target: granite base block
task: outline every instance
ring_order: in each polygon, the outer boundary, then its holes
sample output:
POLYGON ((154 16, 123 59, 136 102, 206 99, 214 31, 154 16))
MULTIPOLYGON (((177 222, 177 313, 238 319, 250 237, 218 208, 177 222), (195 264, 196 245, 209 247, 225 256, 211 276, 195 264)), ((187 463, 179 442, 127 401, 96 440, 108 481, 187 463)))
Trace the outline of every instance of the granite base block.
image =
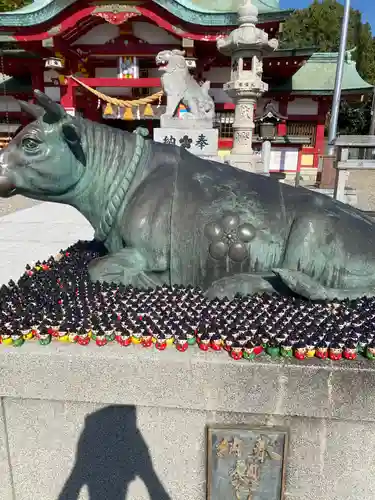
MULTIPOLYGON (((162 353, 135 347, 123 348, 113 345, 100 349, 94 346, 52 344, 47 348, 31 343, 18 350, 0 346, 0 386, 4 404, 15 496, 10 497, 0 489, 1 499, 24 500, 118 500, 135 498, 139 500, 205 500, 206 428, 208 424, 238 424, 280 426, 289 428, 290 442, 286 467, 286 500, 371 500, 375 498, 375 484, 371 479, 375 473, 375 366, 367 361, 339 362, 322 362, 316 359, 307 360, 302 364, 293 359, 285 360, 261 357, 253 362, 230 360, 226 354, 204 353, 193 347, 183 354, 171 349, 162 353)), ((7 477, 5 454, 0 459, 2 478, 7 477)), ((0 452, 4 449, 0 431, 0 452)))
POLYGON ((171 144, 186 148, 189 152, 198 156, 204 155, 205 156, 216 156, 218 151, 218 129, 201 129, 197 127, 194 129, 190 129, 158 128, 154 129, 154 141, 167 144, 171 144))
POLYGON ((375 498, 375 483, 369 480, 375 474, 374 423, 329 420, 247 413, 211 412, 140 406, 114 406, 52 401, 5 399, 9 427, 9 436, 16 500, 28 500, 33 497, 42 500, 97 500, 105 498, 113 500, 127 499, 148 500, 204 500, 206 484, 205 429, 211 423, 282 426, 290 430, 290 439, 286 478, 286 498, 301 500, 370 500, 375 498))

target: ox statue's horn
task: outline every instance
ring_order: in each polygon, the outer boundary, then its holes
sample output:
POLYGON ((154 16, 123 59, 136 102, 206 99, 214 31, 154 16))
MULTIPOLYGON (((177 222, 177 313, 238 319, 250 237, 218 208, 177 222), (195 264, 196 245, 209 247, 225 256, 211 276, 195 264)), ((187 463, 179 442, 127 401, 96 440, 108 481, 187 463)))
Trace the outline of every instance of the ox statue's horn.
POLYGON ((86 167, 86 156, 83 150, 81 142, 79 133, 76 128, 74 124, 64 124, 62 127, 62 131, 65 141, 76 158, 79 161, 86 167))
POLYGON ((62 106, 55 102, 51 99, 45 94, 39 90, 34 90, 34 94, 36 99, 38 103, 45 111, 45 113, 43 117, 43 121, 49 124, 55 123, 59 121, 66 116, 66 112, 62 106))
POLYGON ((18 100, 18 102, 22 110, 37 119, 44 115, 45 114, 45 110, 41 107, 32 103, 28 103, 28 102, 22 100, 18 100))

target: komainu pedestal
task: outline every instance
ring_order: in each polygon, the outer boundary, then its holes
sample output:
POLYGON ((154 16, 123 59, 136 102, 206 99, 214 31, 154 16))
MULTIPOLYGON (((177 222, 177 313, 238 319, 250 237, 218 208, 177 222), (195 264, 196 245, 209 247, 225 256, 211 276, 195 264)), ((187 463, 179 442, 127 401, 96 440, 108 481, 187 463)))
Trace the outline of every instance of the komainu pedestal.
POLYGON ((190 127, 182 128, 181 126, 185 122, 176 118, 176 122, 179 122, 179 128, 170 127, 154 129, 154 141, 166 144, 170 144, 185 148, 185 149, 191 153, 201 157, 216 157, 218 148, 218 130, 211 128, 203 128, 195 127, 193 122, 189 123, 190 127))

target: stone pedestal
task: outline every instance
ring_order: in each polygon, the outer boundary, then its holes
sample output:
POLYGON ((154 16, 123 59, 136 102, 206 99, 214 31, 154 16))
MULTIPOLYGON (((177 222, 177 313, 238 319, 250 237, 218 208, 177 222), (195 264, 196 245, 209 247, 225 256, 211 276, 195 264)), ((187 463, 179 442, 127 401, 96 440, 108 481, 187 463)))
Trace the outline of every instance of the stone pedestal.
POLYGON ((191 117, 190 113, 183 114, 183 118, 175 117, 167 117, 163 114, 160 118, 161 129, 167 128, 172 129, 190 130, 203 129, 201 130, 213 129, 213 124, 212 120, 198 119, 191 117))
POLYGON ((264 174, 264 166, 261 158, 259 155, 252 152, 253 153, 245 155, 243 154, 236 154, 238 155, 232 153, 226 157, 226 162, 233 167, 250 172, 255 173, 264 174))
POLYGON ((320 188, 334 189, 337 171, 334 167, 335 157, 333 156, 326 155, 322 157, 322 168, 319 185, 320 188))
POLYGON ((296 500, 370 500, 375 498, 375 483, 371 479, 375 473, 375 397, 372 389, 375 376, 375 365, 368 361, 332 362, 313 359, 304 361, 272 359, 263 355, 253 362, 231 360, 225 353, 203 353, 197 347, 180 354, 173 347, 163 352, 134 346, 125 349, 113 344, 105 347, 54 344, 44 347, 30 342, 19 348, 0 346, 0 365, 5 369, 0 381, 2 401, 0 412, 0 500, 71 500, 106 499, 204 500, 206 496, 206 426, 218 424, 257 426, 281 426, 289 429, 290 441, 286 464, 286 498, 296 500))
MULTIPOLYGON (((190 127, 183 128, 158 128, 154 129, 154 140, 161 143, 170 144, 186 148, 191 153, 201 157, 217 157, 218 147, 218 130, 211 128, 202 129, 198 127, 190 127)), ((181 124, 185 122, 180 119, 181 124)))

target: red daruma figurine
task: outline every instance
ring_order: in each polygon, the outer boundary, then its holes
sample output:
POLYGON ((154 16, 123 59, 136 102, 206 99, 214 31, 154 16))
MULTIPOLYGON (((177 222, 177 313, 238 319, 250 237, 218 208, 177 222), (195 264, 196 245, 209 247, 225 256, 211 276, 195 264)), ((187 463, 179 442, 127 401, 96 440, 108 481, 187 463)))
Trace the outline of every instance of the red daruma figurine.
POLYGON ((210 346, 210 337, 208 333, 203 333, 200 338, 199 347, 200 349, 204 351, 208 351, 210 346))
POLYGON ((233 360, 240 360, 243 356, 243 349, 239 342, 237 341, 235 341, 232 346, 230 354, 233 360))
POLYGON ((187 337, 185 333, 180 333, 175 339, 175 343, 176 349, 180 352, 185 352, 188 348, 188 342, 187 337))
POLYGON ((166 349, 167 345, 166 339, 164 334, 165 333, 161 332, 159 333, 158 333, 155 344, 156 349, 160 350, 161 351, 166 349))
POLYGON ((147 348, 152 347, 153 343, 153 340, 152 335, 146 326, 143 330, 142 328, 142 333, 141 342, 143 347, 147 348))

